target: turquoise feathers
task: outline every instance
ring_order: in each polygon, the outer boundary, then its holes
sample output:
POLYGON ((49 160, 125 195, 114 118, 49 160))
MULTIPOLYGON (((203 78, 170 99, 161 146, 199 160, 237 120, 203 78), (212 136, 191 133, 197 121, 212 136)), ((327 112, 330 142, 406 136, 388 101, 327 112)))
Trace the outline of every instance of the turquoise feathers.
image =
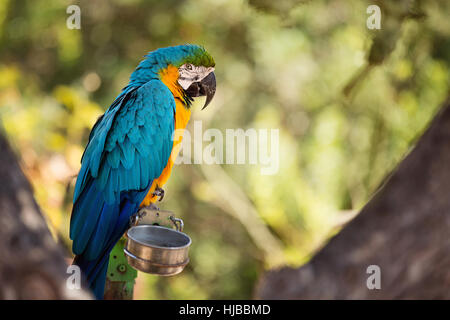
POLYGON ((175 100, 170 90, 159 78, 159 72, 170 65, 178 66, 186 62, 210 66, 214 66, 214 59, 201 47, 192 44, 155 50, 148 54, 132 74, 129 82, 105 113, 100 117, 90 133, 88 144, 83 155, 81 167, 75 187, 69 237, 73 240, 72 250, 76 256, 73 262, 81 268, 87 282, 97 298, 103 297, 109 253, 128 227, 130 217, 137 212, 153 181, 160 176, 168 161, 173 146, 172 135, 174 130, 175 100))

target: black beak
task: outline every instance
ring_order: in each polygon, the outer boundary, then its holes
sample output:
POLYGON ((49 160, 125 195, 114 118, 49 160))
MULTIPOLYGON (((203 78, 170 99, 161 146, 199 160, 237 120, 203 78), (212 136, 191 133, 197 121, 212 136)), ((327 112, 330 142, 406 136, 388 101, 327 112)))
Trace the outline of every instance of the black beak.
POLYGON ((212 100, 215 94, 216 88, 216 80, 214 72, 211 72, 211 73, 199 82, 196 82, 192 83, 186 91, 187 94, 191 97, 207 96, 206 97, 206 99, 205 104, 202 109, 202 110, 206 108, 206 107, 212 100))

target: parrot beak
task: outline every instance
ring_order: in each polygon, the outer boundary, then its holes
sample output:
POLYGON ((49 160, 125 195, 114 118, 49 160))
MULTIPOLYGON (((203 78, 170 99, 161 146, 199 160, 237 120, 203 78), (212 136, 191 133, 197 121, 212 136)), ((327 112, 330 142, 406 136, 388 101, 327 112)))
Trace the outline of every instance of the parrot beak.
POLYGON ((216 88, 216 80, 214 72, 212 72, 200 82, 200 92, 201 94, 206 96, 206 100, 202 110, 206 108, 207 106, 212 100, 215 94, 216 88))
POLYGON ((202 110, 206 108, 207 106, 212 100, 215 94, 216 88, 216 80, 214 72, 211 72, 210 74, 203 79, 201 81, 192 83, 186 91, 190 97, 193 97, 206 96, 206 100, 202 110))

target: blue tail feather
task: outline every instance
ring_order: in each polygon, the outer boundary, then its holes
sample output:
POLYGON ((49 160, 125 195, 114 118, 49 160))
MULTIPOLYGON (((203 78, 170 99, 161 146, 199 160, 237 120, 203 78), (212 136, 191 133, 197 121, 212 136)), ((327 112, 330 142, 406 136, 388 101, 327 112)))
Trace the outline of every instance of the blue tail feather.
POLYGON ((106 281, 106 277, 107 269, 108 265, 109 253, 103 256, 100 260, 86 260, 83 255, 77 255, 74 259, 73 264, 79 266, 85 279, 83 279, 93 293, 96 299, 103 299, 105 285, 106 281))
MULTIPOLYGON (((81 194, 78 200, 82 202, 80 206, 74 205, 75 220, 73 225, 77 225, 76 222, 80 223, 77 219, 78 210, 89 210, 87 215, 85 211, 81 214, 87 219, 96 219, 95 227, 89 237, 89 241, 85 240, 87 243, 81 251, 76 251, 76 244, 74 241, 74 252, 77 253, 73 263, 79 266, 85 278, 85 282, 93 292, 97 299, 103 298, 107 270, 110 252, 114 246, 126 231, 129 225, 129 220, 132 215, 138 211, 140 205, 151 186, 151 181, 149 186, 143 190, 122 192, 119 203, 108 205, 101 200, 96 203, 86 203, 86 200, 98 199, 96 196, 81 194), (102 205, 99 210, 99 205, 102 205)), ((89 224, 86 220, 83 226, 76 228, 76 231, 83 232, 86 230, 85 225, 89 224)), ((86 190, 90 192, 96 191, 95 186, 90 186, 86 190)), ((84 237, 78 233, 74 234, 78 240, 84 237)), ((96 184, 91 181, 90 184, 96 184)))

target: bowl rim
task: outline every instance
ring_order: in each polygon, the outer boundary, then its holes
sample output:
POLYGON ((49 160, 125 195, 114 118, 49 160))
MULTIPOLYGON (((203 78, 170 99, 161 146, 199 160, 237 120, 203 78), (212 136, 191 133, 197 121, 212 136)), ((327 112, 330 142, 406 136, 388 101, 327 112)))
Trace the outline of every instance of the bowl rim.
POLYGON ((189 257, 187 257, 184 261, 177 264, 165 264, 156 262, 136 256, 136 255, 125 248, 123 250, 128 259, 129 258, 134 259, 134 261, 138 260, 137 261, 149 264, 158 268, 184 268, 190 261, 189 257))
POLYGON ((177 230, 172 229, 165 227, 157 225, 145 224, 141 225, 137 225, 132 227, 127 230, 127 240, 131 240, 140 244, 146 247, 156 248, 158 249, 175 250, 184 249, 190 246, 192 242, 191 238, 186 234, 177 230), (148 227, 159 229, 165 229, 169 231, 177 233, 187 238, 188 239, 188 243, 182 246, 176 247, 164 247, 156 245, 150 245, 139 240, 129 235, 129 232, 134 228, 150 228, 148 227))

